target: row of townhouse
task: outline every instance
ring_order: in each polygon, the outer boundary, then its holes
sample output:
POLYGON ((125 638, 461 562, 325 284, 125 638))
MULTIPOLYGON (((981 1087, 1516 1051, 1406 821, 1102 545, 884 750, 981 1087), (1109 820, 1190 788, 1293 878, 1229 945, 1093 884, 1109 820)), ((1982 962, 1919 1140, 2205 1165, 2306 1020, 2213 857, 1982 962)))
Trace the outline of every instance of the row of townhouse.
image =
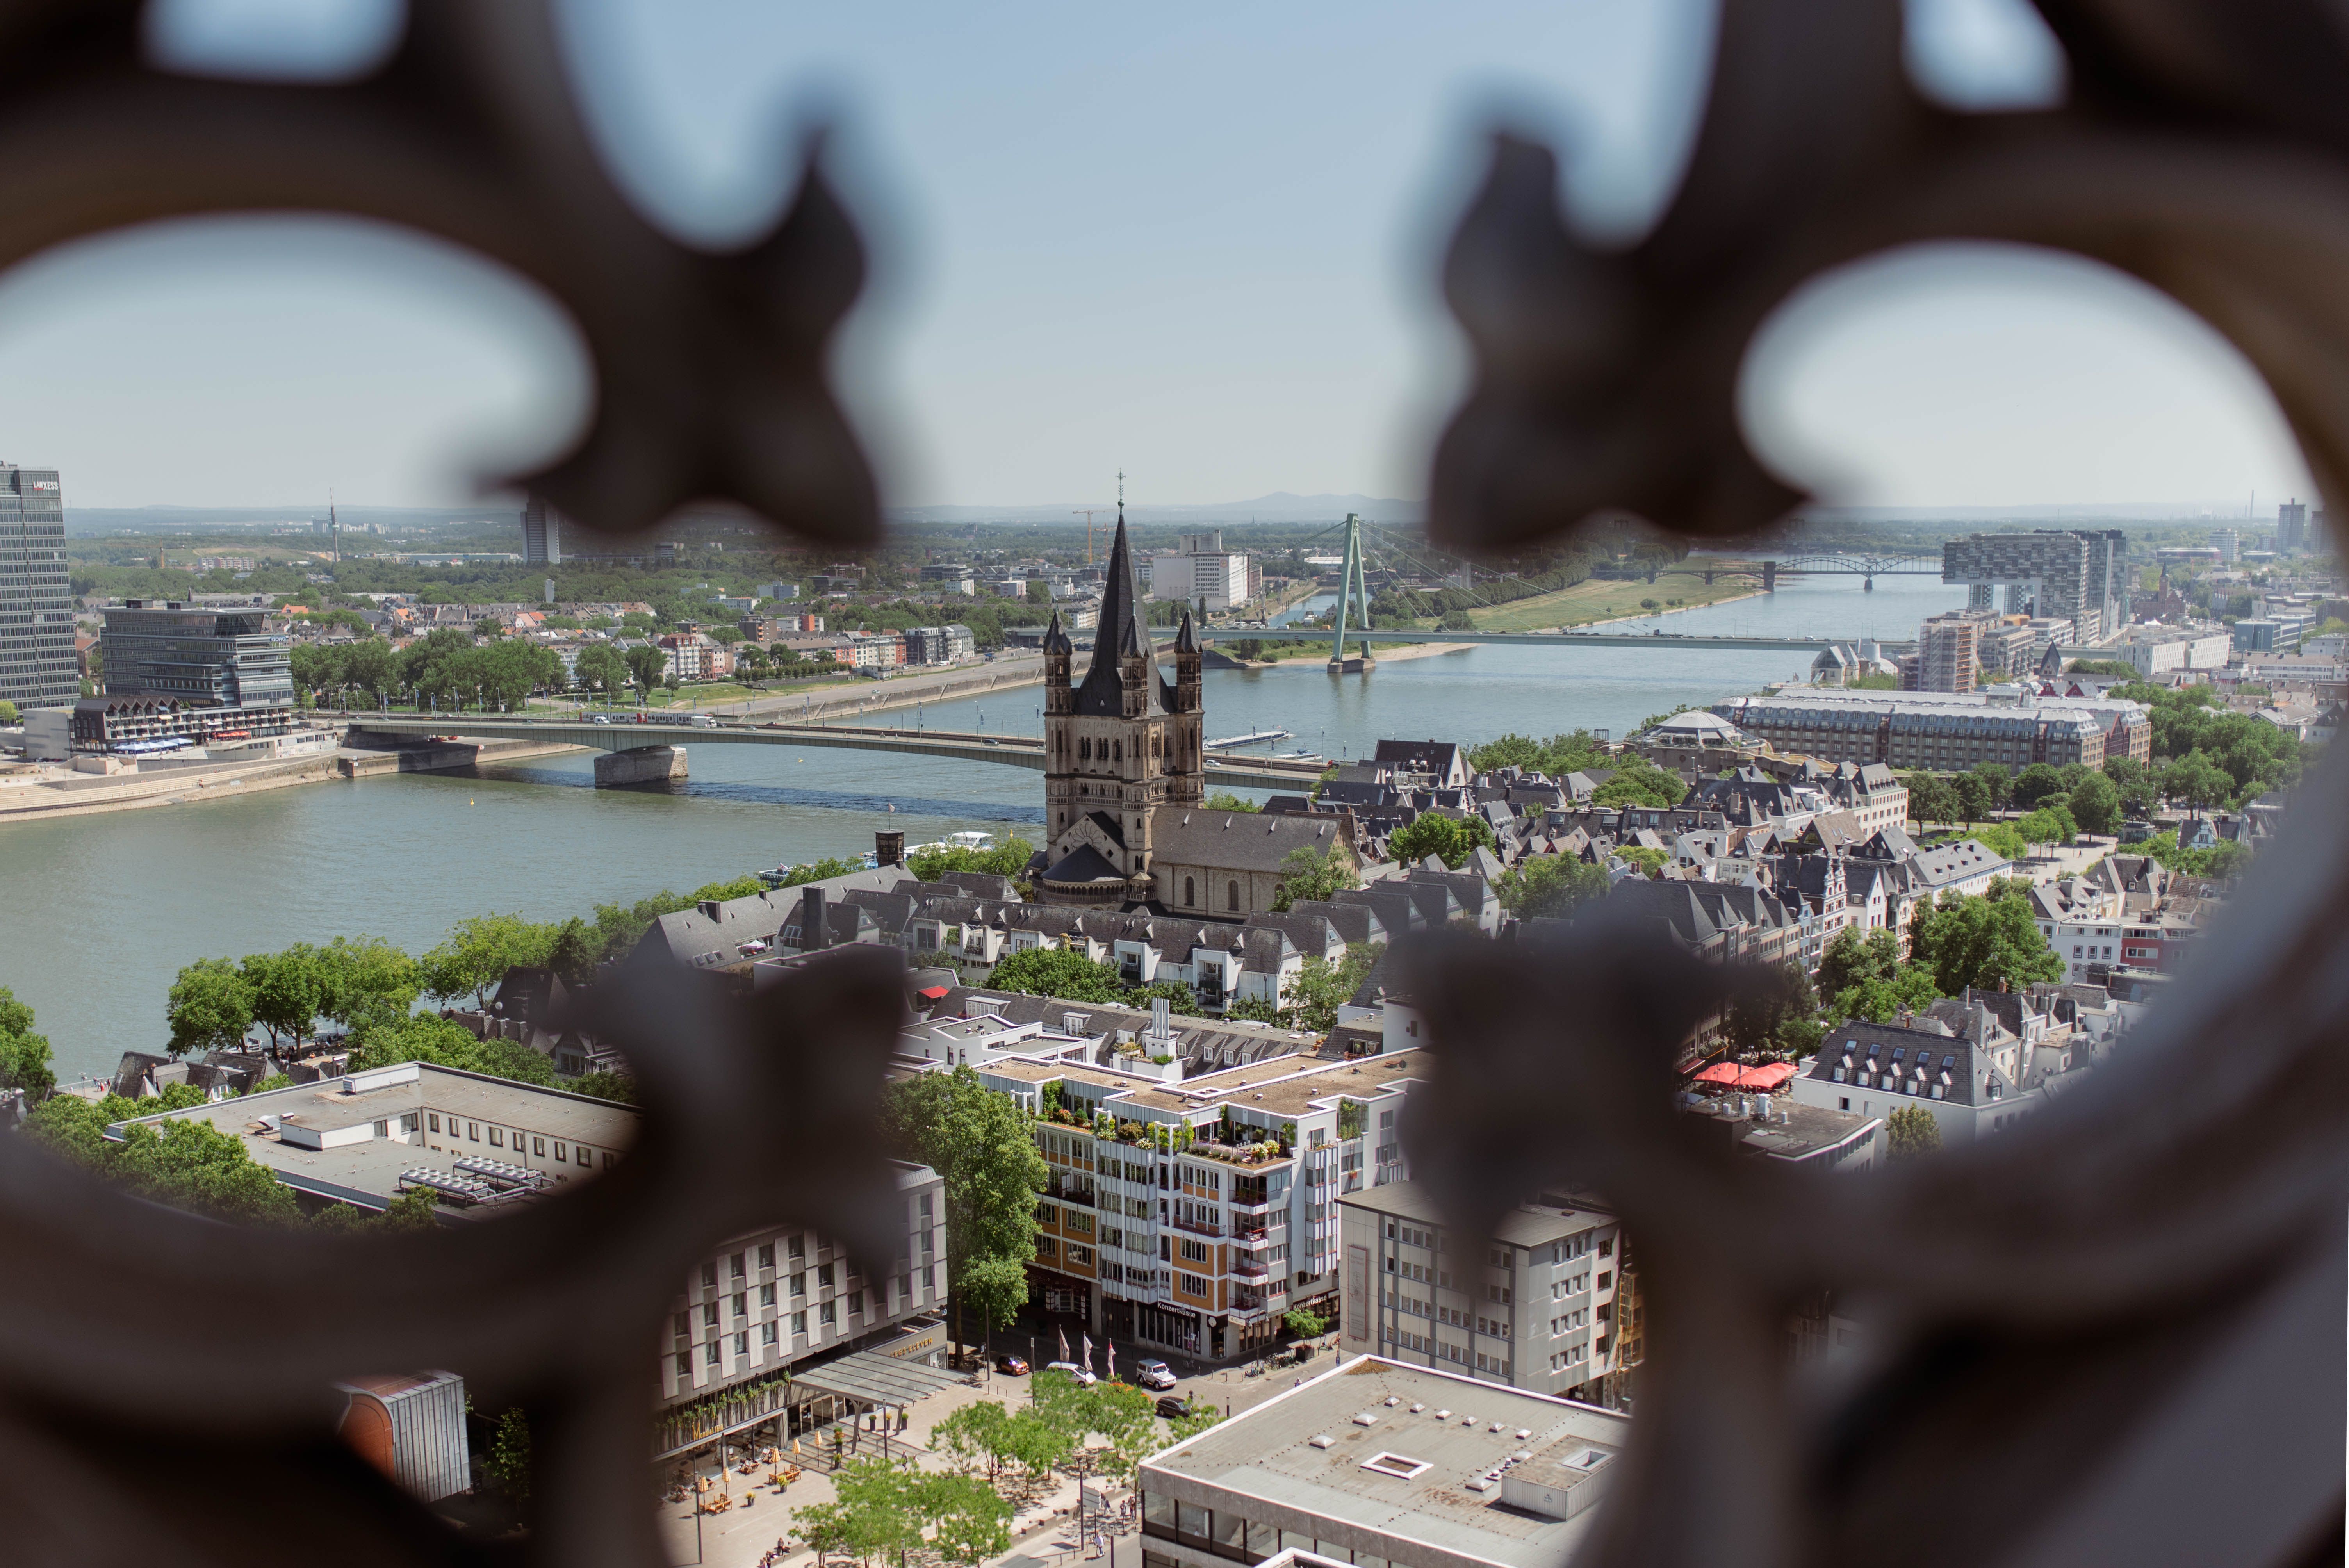
POLYGON ((1945 1143, 1959 1144, 1991 1135, 2033 1113, 2096 1068, 2123 1035, 2122 1008, 2102 987, 2090 985, 2038 985, 2023 992, 1976 992, 1937 1001, 1924 1013, 1887 1026, 1855 1018, 1830 1027, 1816 1054, 1785 1088, 1797 1104, 1871 1118, 1885 1118, 1903 1107, 1919 1107, 1932 1115, 1945 1143))
POLYGON ((2068 981, 2092 983, 2116 968, 2175 974, 2216 908, 2199 880, 2173 873, 2148 857, 2113 854, 2083 874, 2033 888, 2033 919, 2054 952, 2065 963, 2068 981))
POLYGON ((1035 1284, 1048 1312, 1079 1315, 1091 1329, 1210 1359, 1235 1356, 1274 1340, 1286 1313, 1299 1306, 1336 1316, 1341 1283, 1340 1198, 1407 1177, 1397 1126, 1401 1102, 1429 1068, 1424 1052, 1404 1051, 1353 1060, 1291 1055, 1172 1082, 1059 1059, 1001 1058, 976 1069, 982 1083, 1012 1096, 1031 1114, 1033 1136, 1052 1174, 1040 1198, 1035 1284))

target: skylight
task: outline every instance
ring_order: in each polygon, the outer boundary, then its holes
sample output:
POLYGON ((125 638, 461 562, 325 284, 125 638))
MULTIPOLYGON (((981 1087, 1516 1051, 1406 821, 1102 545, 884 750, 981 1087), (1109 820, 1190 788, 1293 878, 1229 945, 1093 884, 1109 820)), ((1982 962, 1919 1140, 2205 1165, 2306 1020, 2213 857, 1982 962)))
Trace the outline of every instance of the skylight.
POLYGON ((1407 1480, 1415 1479, 1432 1468, 1432 1463, 1388 1451, 1382 1451, 1361 1464, 1361 1468, 1394 1478, 1407 1480))

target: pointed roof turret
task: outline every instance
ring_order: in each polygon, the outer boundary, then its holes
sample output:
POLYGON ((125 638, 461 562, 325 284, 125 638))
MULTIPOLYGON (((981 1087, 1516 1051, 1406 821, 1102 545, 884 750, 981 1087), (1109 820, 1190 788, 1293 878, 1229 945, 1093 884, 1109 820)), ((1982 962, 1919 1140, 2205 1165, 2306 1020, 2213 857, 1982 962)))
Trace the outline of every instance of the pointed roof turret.
MULTIPOLYGON (((1121 656, 1145 658, 1155 674, 1155 651, 1139 609, 1141 599, 1134 575, 1125 521, 1121 503, 1090 665, 1076 696, 1079 714, 1115 717, 1123 714, 1123 686, 1119 665, 1121 656)), ((1160 681, 1145 680, 1146 709, 1164 707, 1155 688, 1160 681)))
POLYGON ((1063 627, 1060 614, 1056 608, 1052 614, 1050 624, 1041 644, 1041 651, 1047 655, 1058 654, 1066 655, 1072 651, 1072 644, 1063 627))
POLYGON ((1198 651, 1198 645, 1195 635, 1191 613, 1186 605, 1174 645, 1174 651, 1179 654, 1195 653, 1198 651))

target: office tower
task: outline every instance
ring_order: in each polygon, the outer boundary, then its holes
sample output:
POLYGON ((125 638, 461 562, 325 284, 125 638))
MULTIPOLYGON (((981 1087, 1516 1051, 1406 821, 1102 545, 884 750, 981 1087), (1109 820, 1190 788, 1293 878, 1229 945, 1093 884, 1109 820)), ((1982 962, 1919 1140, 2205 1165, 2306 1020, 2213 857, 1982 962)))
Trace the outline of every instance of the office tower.
POLYGON ((2279 548, 2285 552, 2300 551, 2308 545, 2308 509, 2306 504, 2292 500, 2279 505, 2279 548))
POLYGON ((528 498, 522 513, 525 564, 548 565, 560 563, 562 557, 559 518, 540 497, 533 495, 528 498))
POLYGON ((80 694, 72 605, 62 544, 64 531, 60 480, 57 470, 28 469, 0 463, 0 697, 26 708, 72 705, 80 694))
POLYGON ((135 599, 107 610, 99 641, 104 665, 104 692, 108 697, 171 697, 184 708, 274 709, 295 706, 288 633, 272 625, 273 612, 255 608, 225 610, 135 599))
POLYGON ((2001 607, 1993 603, 1994 590, 2005 587, 2005 613, 2073 621, 2083 642, 2095 642, 2112 634, 2125 623, 2127 588, 2125 534, 2118 531, 2040 531, 2028 533, 1978 534, 1951 541, 1944 545, 1943 581, 1969 585, 1969 609, 1988 612, 2001 607))

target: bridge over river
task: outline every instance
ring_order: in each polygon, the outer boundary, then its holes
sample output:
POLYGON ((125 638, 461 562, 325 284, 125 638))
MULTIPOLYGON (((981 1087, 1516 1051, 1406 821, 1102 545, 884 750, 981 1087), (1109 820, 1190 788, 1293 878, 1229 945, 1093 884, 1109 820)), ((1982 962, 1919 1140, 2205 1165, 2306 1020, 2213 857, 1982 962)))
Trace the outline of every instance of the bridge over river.
MULTIPOLYGON (((719 722, 713 725, 502 717, 460 715, 412 717, 359 715, 347 720, 351 733, 416 741, 437 737, 520 739, 602 751, 595 770, 598 787, 653 782, 685 777, 687 748, 709 745, 753 745, 797 748, 822 748, 905 753, 1044 770, 1045 754, 1040 738, 892 727, 719 722)), ((1323 770, 1325 763, 1210 756, 1203 771, 1209 786, 1292 791, 1309 790, 1323 770)))

